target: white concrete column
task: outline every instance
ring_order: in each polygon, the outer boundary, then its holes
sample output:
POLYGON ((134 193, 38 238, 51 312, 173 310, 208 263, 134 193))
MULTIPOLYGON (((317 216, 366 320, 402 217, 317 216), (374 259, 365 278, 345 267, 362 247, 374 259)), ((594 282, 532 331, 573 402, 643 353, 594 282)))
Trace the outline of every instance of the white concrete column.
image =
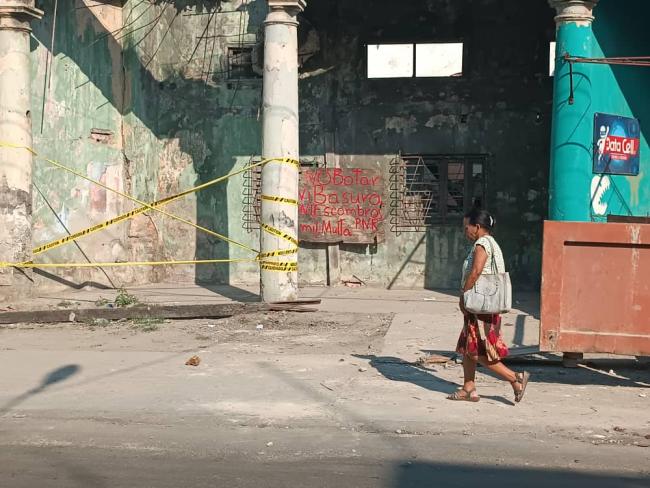
MULTIPOLYGON (((263 86, 263 158, 287 158, 299 160, 299 127, 297 15, 305 9, 306 0, 268 0, 269 11, 265 23, 264 75, 263 86)), ((299 166, 280 162, 270 162, 262 168, 262 195, 268 197, 280 197, 288 200, 276 201, 263 198, 261 204, 261 253, 295 248, 298 236, 298 206, 289 202, 298 202, 299 166), (296 241, 291 243, 285 236, 296 241)), ((298 299, 298 275, 295 267, 287 269, 283 263, 297 263, 297 253, 263 258, 261 265, 261 299, 266 302, 292 301, 298 299)))
MULTIPOLYGON (((33 0, 0 0, 0 141, 7 142, 32 148, 31 112, 30 21, 42 18, 43 12, 35 8, 33 0)), ((32 155, 26 150, 0 146, 0 261, 11 262, 19 262, 31 259, 32 240, 31 232, 32 196, 32 155)), ((31 281, 29 271, 10 268, 0 268, 0 297, 10 298, 27 293, 31 281)))

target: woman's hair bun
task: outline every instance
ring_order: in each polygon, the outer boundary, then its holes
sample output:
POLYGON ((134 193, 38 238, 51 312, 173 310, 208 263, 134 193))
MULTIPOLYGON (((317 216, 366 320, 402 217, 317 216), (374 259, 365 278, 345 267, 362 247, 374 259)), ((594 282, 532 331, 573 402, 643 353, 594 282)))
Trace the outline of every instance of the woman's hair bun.
POLYGON ((494 217, 490 213, 475 206, 468 212, 465 215, 471 225, 478 225, 490 231, 495 227, 496 221, 494 217))

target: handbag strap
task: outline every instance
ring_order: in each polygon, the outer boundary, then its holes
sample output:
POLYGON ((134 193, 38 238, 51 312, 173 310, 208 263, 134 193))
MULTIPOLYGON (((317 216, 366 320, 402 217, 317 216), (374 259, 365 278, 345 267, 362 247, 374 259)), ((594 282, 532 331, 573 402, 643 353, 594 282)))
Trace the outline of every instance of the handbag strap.
POLYGON ((494 253, 494 249, 492 243, 492 236, 489 235, 485 237, 490 246, 491 256, 491 269, 493 272, 493 274, 499 274, 497 265, 496 264, 494 253))

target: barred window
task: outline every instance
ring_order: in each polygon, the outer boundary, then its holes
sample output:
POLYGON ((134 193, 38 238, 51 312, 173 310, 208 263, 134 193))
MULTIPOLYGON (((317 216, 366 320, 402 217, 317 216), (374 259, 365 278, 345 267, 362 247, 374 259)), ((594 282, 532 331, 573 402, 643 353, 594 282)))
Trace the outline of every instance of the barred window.
POLYGON ((253 64, 253 45, 239 45, 237 46, 229 46, 227 51, 228 69, 228 79, 232 80, 247 79, 253 79, 261 77, 254 71, 253 64))
POLYGON ((487 157, 483 155, 410 155, 397 157, 391 164, 391 200, 390 217, 391 229, 394 233, 423 231, 432 225, 458 223, 464 214, 476 201, 484 203, 486 191, 486 165, 487 157))

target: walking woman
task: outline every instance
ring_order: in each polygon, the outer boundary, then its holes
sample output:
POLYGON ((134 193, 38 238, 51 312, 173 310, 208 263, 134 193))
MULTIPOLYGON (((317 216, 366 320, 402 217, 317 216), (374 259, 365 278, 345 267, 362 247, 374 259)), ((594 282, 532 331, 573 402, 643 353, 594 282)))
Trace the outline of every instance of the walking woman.
POLYGON ((500 360, 508 355, 508 350, 501 337, 501 318, 499 314, 477 315, 469 312, 464 308, 463 293, 473 288, 481 274, 505 273, 505 266, 501 248, 491 234, 496 220, 486 211, 475 208, 466 214, 463 222, 465 235, 474 244, 463 265, 461 298, 460 299, 460 308, 464 316, 464 326, 460 335, 456 351, 463 356, 464 383, 462 388, 446 398, 450 400, 478 402, 480 398, 476 391, 475 376, 478 362, 512 385, 516 402, 520 402, 523 398, 529 378, 529 372, 516 373, 504 365, 500 360))

